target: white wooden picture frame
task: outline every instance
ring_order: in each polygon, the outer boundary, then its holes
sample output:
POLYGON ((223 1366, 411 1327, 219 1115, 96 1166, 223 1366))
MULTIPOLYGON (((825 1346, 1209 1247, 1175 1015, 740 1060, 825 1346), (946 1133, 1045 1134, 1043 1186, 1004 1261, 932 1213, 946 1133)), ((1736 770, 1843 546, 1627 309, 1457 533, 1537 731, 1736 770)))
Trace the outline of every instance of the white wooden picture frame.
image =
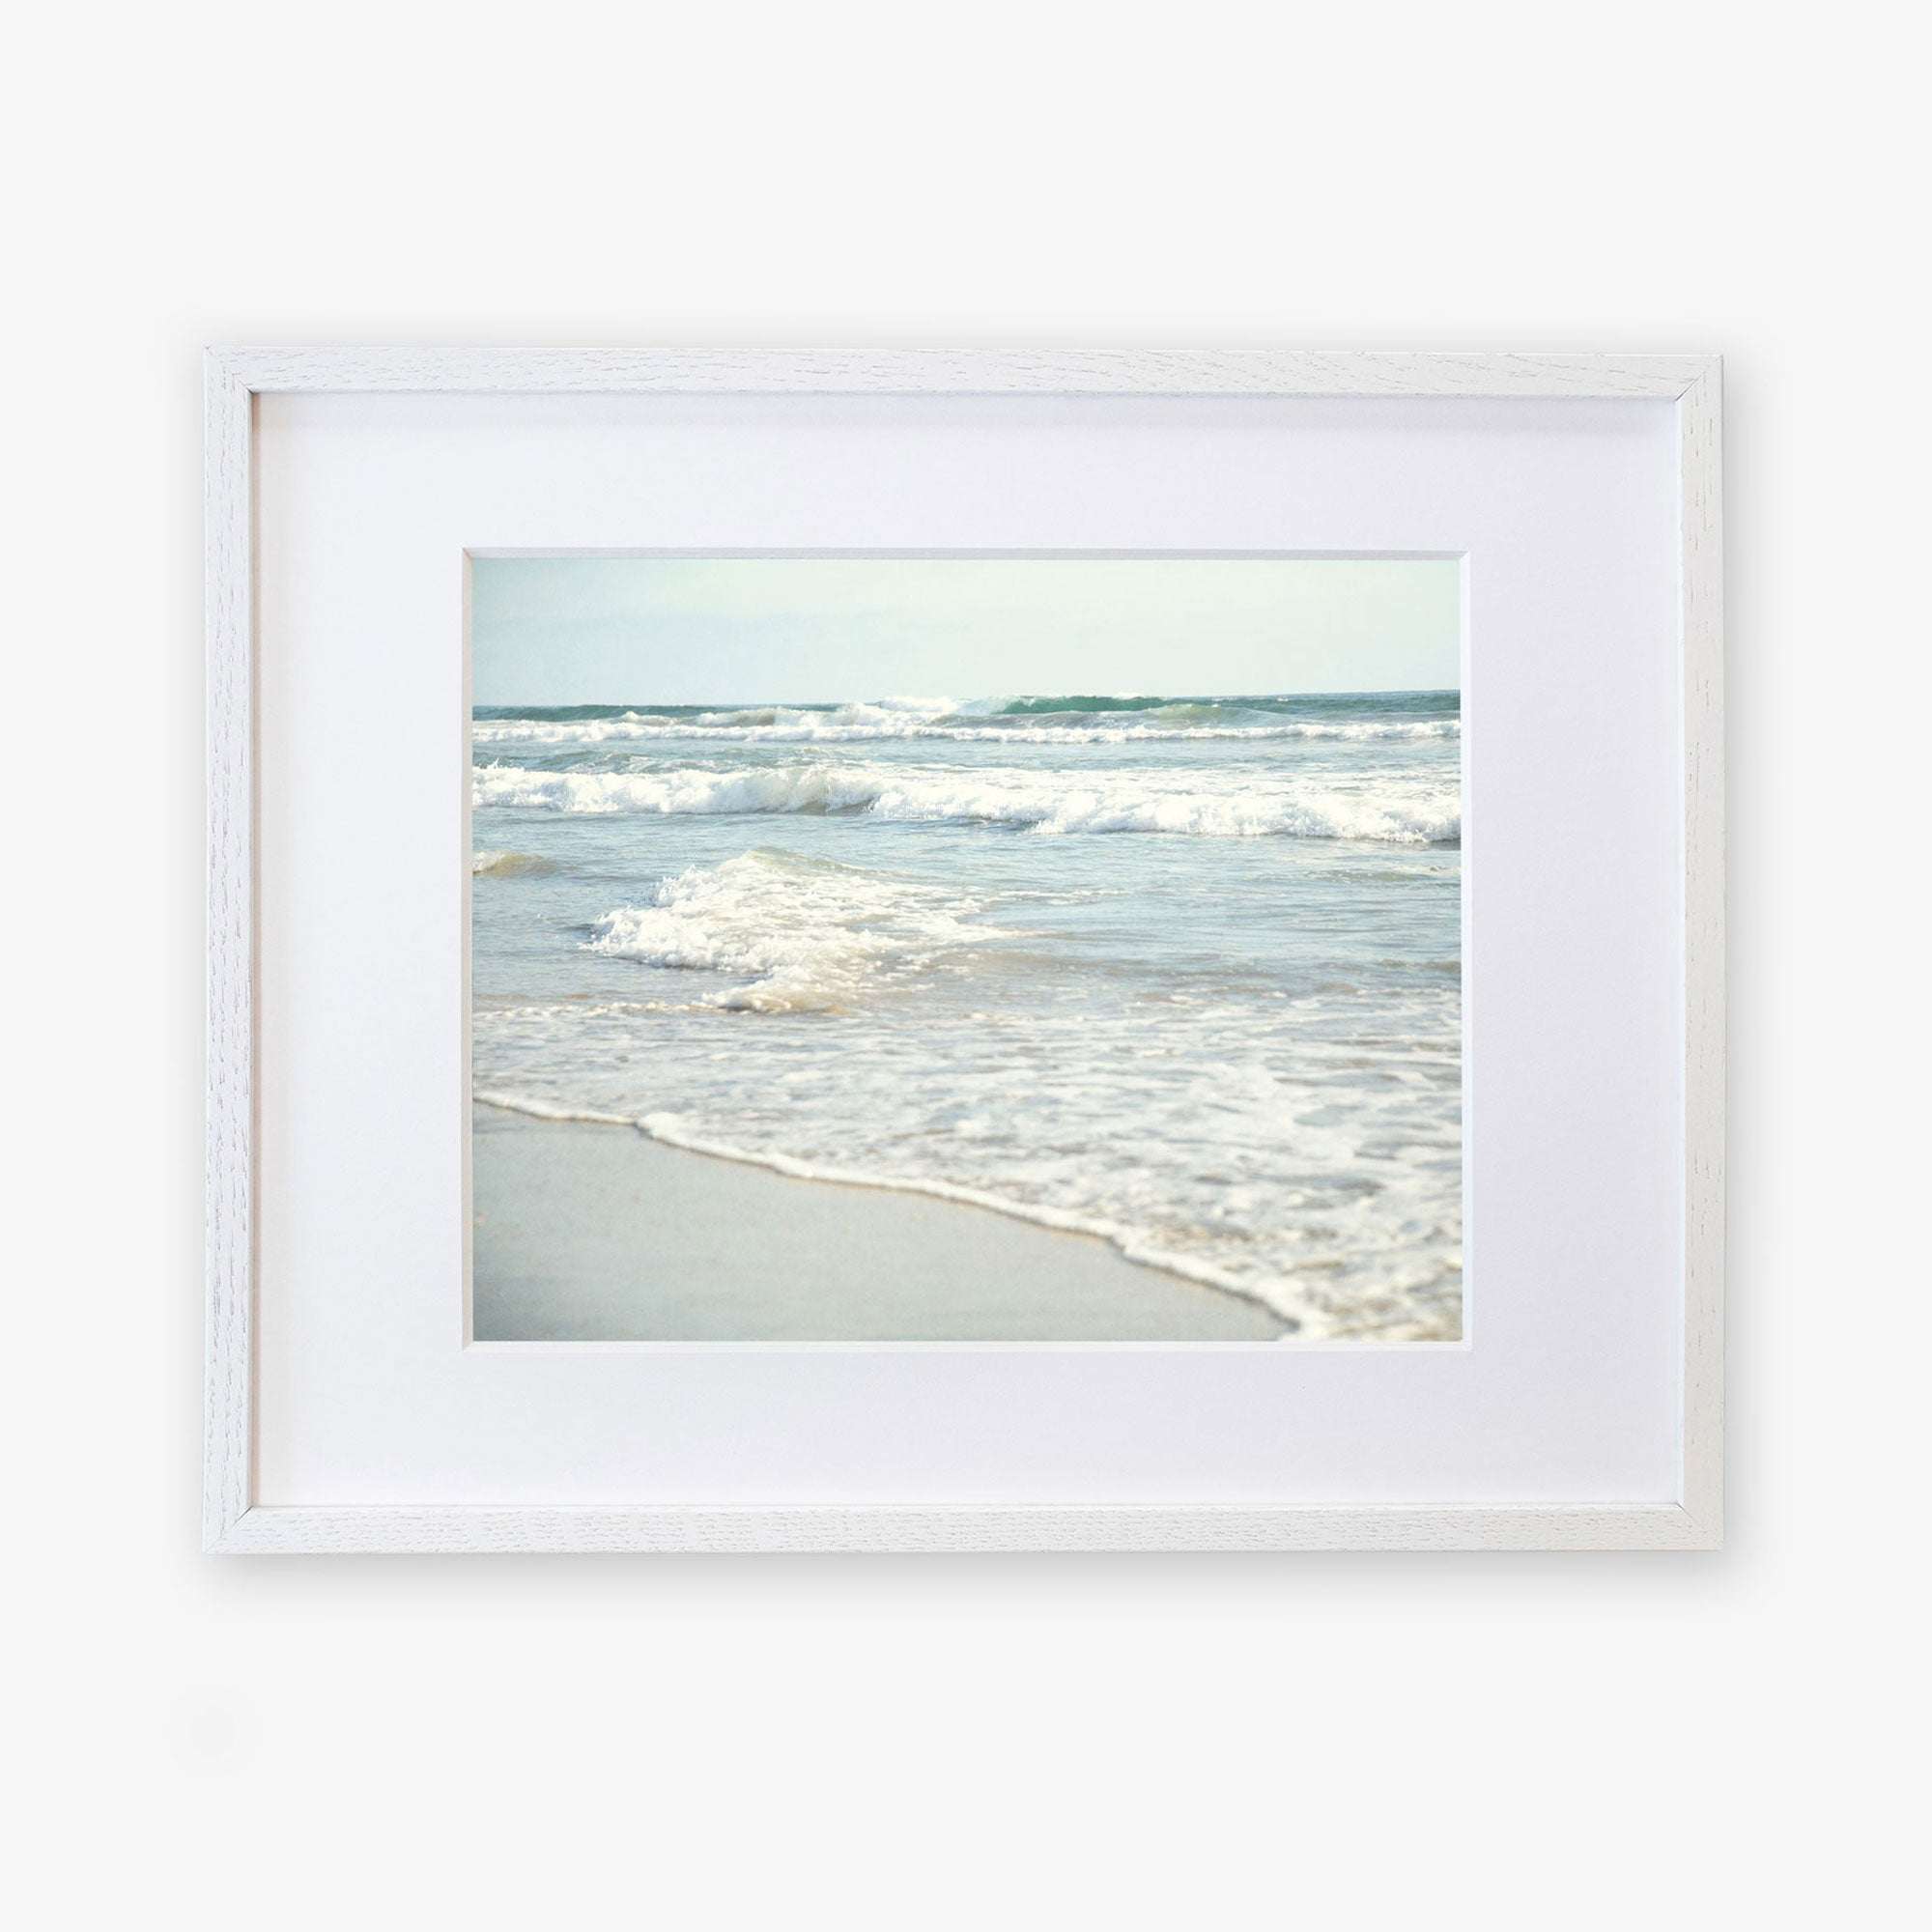
POLYGON ((639 350, 242 349, 210 350, 206 367, 209 803, 209 941, 205 1547, 213 1551, 1081 1550, 1714 1548, 1721 1537, 1724 1074, 1723 775, 1719 363, 1714 356, 1257 351, 739 353, 639 350), (257 1305, 259 1252, 256 432, 258 397, 308 393, 401 394, 1056 397, 1107 396, 1645 400, 1673 408, 1678 464, 1678 646, 1681 654, 1682 1234, 1677 1497, 1637 1502, 1357 1504, 1118 1503, 1080 1507, 1006 1502, 580 1505, 476 1503, 299 1505, 258 1502, 257 1305))

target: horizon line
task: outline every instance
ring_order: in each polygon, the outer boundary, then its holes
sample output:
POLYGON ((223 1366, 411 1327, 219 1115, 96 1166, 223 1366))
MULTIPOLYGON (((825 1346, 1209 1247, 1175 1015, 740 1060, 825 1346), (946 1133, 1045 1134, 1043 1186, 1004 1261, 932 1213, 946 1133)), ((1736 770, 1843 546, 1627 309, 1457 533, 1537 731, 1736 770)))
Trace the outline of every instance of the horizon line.
MULTIPOLYGON (((1216 701, 1244 697, 1278 701, 1302 697, 1462 695, 1458 685, 1310 688, 1297 691, 1158 692, 1018 692, 999 695, 1003 702, 1036 701, 1050 697, 1087 697, 1121 703, 1148 699, 1169 702, 1216 701)), ((775 696, 690 699, 661 705, 665 709, 749 708, 759 705, 807 706, 823 703, 885 703, 920 695, 892 692, 879 697, 804 698, 775 696)), ((576 705, 628 705, 635 709, 642 700, 628 698, 583 697, 550 701, 532 708, 553 709, 576 705)), ((485 701, 472 698, 471 708, 497 708, 518 700, 485 701)), ((970 698, 958 701, 972 703, 986 700, 970 698)))

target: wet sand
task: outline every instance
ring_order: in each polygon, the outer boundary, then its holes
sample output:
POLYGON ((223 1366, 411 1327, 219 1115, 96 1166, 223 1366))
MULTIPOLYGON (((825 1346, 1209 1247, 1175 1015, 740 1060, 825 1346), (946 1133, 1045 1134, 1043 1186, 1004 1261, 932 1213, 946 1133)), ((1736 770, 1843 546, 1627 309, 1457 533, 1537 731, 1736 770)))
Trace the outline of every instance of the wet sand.
POLYGON ((1283 1321, 1256 1304, 1128 1261, 1100 1239, 1039 1227, 986 1209, 912 1193, 793 1179, 753 1165, 667 1147, 629 1127, 536 1120, 481 1104, 473 1109, 473 1331, 477 1341, 1267 1341, 1281 1336, 1283 1321))

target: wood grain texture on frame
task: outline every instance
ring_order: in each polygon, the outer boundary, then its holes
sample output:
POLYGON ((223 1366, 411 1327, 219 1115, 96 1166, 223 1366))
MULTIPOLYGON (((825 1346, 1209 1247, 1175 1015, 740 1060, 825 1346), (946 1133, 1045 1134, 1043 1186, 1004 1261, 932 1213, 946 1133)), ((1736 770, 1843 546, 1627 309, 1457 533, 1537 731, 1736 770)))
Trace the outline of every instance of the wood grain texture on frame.
POLYGON ((616 349, 242 348, 210 350, 206 364, 206 582, 209 762, 207 1217, 204 1548, 224 1552, 368 1551, 828 1551, 1714 1548, 1721 1539, 1724 1074, 1724 865, 1719 363, 1716 356, 1185 350, 767 352, 616 349), (254 1502, 255 1103, 256 1007, 254 397, 264 392, 469 392, 1261 396, 1649 399, 1675 402, 1678 416, 1684 763, 1683 820, 1685 1200, 1680 1501, 1566 1506, 1015 1508, 1011 1507, 258 1507, 254 1502))

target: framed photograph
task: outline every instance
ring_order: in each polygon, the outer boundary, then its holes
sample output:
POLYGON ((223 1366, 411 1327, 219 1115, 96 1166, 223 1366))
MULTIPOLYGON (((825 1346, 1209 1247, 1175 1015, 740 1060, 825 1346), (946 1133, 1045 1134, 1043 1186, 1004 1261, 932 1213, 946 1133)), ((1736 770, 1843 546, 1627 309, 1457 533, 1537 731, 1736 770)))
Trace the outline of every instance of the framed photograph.
POLYGON ((1723 1022, 1719 363, 1705 355, 241 349, 208 357, 211 924, 207 1547, 216 1550, 1711 1548, 1720 1539, 1723 1022))

